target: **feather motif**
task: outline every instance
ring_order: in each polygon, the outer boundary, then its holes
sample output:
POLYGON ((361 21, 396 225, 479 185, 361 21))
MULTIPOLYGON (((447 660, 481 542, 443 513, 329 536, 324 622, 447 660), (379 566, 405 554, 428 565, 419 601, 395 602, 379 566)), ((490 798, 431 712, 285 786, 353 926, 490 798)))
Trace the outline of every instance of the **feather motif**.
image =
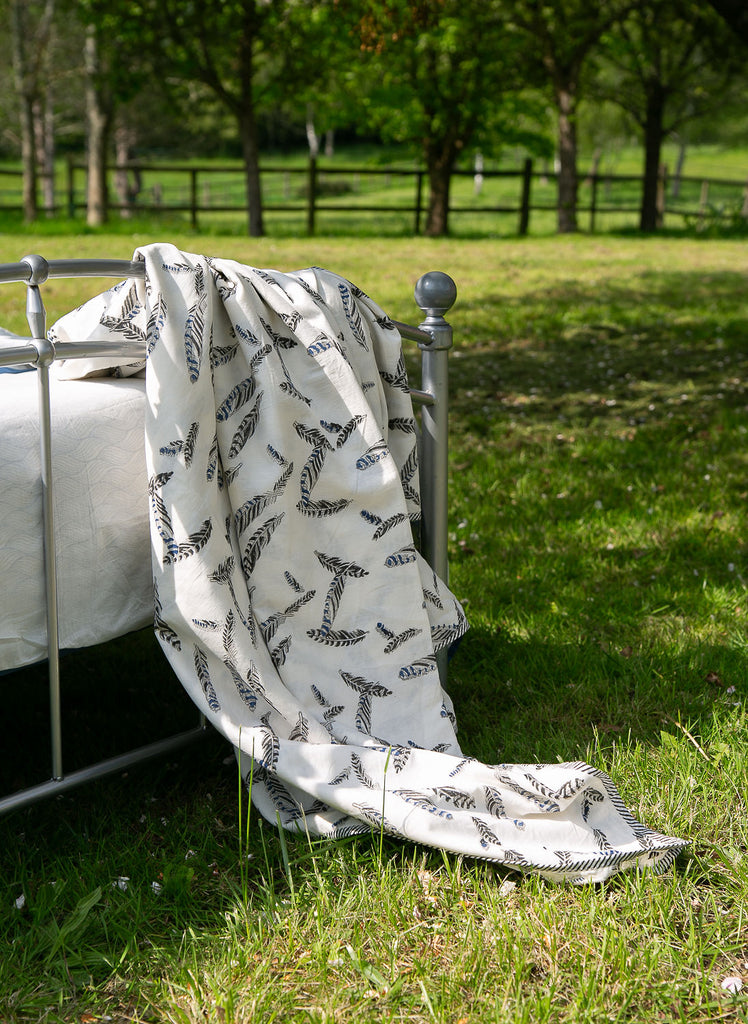
POLYGON ((198 294, 197 300, 189 310, 186 319, 184 331, 184 339, 185 357, 189 378, 192 383, 196 382, 199 376, 203 347, 203 340, 205 324, 205 310, 207 303, 207 297, 200 287, 202 283, 202 268, 197 269, 195 283, 198 294))
POLYGON ((432 654, 401 667, 398 673, 399 678, 403 680, 414 679, 432 672, 436 670, 436 659, 432 654))
POLYGON ((200 649, 198 645, 194 645, 193 655, 196 674, 199 681, 209 707, 211 711, 216 712, 220 711, 221 707, 212 682, 210 676, 206 654, 200 649))
POLYGON ((269 542, 273 533, 285 516, 285 513, 281 513, 277 516, 271 517, 252 534, 245 550, 242 562, 242 567, 246 579, 250 577, 264 549, 269 542))
POLYGON ((343 426, 339 430, 339 435, 336 441, 336 447, 340 450, 344 445, 357 429, 365 420, 366 417, 362 415, 355 415, 343 426))
POLYGON ((262 731, 262 756, 258 763, 269 772, 273 772, 277 769, 277 764, 280 753, 280 746, 278 738, 269 726, 262 731))
POLYGON ((207 544, 212 532, 212 519, 206 519, 198 530, 188 536, 187 540, 179 543, 175 551, 170 549, 164 557, 163 564, 167 565, 191 556, 197 553, 207 544))
POLYGON ((172 471, 152 476, 149 480, 148 487, 155 526, 165 543, 169 544, 173 537, 173 528, 168 510, 159 492, 172 476, 172 471))
POLYGON ((309 731, 309 725, 307 720, 301 711, 299 711, 297 721, 294 727, 288 737, 289 741, 300 742, 307 742, 309 731))
POLYGON ((317 629, 309 629, 306 634, 314 641, 333 647, 347 647, 352 646, 362 641, 367 634, 367 631, 359 629, 351 631, 339 630, 340 631, 317 629))
POLYGON ((228 454, 230 458, 235 458, 239 453, 247 442, 253 435, 259 422, 260 408, 264 392, 259 391, 254 405, 250 412, 243 419, 231 442, 228 454))
POLYGON ((280 668, 285 662, 291 645, 291 637, 287 636, 273 649, 270 651, 271 659, 276 669, 280 668))
POLYGON ((206 468, 206 481, 211 482, 215 476, 220 490, 223 485, 217 435, 214 434, 209 452, 206 468))
POLYGON ((336 514, 342 511, 350 505, 352 500, 346 499, 329 500, 327 499, 321 499, 317 501, 308 500, 306 501, 302 500, 297 503, 296 508, 302 514, 309 517, 318 518, 325 518, 336 514))
POLYGON ((250 711, 255 711, 257 703, 257 694, 245 683, 233 662, 227 658, 224 663, 230 674, 233 680, 239 695, 250 711))
POLYGON ((263 493, 247 500, 235 513, 234 519, 238 536, 244 532, 248 527, 267 507, 275 502, 282 493, 293 471, 293 464, 291 463, 286 468, 283 473, 270 492, 263 493))
POLYGON ((359 676, 354 676, 343 670, 338 671, 346 684, 357 693, 377 697, 384 697, 392 695, 392 691, 388 689, 379 682, 367 680, 363 677, 359 676))
POLYGON ((369 351, 365 334, 364 327, 360 312, 356 306, 350 291, 346 284, 340 282, 338 286, 344 312, 346 319, 356 341, 365 351, 369 351))
POLYGON ((365 453, 356 460, 356 468, 362 471, 370 468, 375 465, 383 458, 389 455, 389 449, 384 439, 380 439, 373 445, 368 448, 365 453))
POLYGON ((396 430, 407 433, 416 433, 416 420, 412 417, 396 417, 388 419, 388 428, 391 430, 396 430))
POLYGON ((374 782, 366 771, 360 757, 356 753, 351 753, 351 767, 358 781, 368 789, 373 790, 381 788, 374 782))
POLYGON ((492 787, 484 786, 483 788, 486 801, 486 806, 488 810, 494 817, 501 818, 506 818, 506 814, 505 807, 500 795, 497 790, 492 787))
POLYGON ((220 422, 227 420, 231 414, 235 412, 254 396, 256 388, 256 382, 253 375, 244 379, 231 390, 216 411, 216 419, 220 422))
POLYGON ((491 844, 501 846, 501 842, 487 824, 477 817, 473 816, 472 819, 480 837, 480 844, 483 848, 487 848, 491 844))
POLYGON ((225 652, 231 657, 235 656, 234 627, 234 616, 233 611, 229 608, 224 625, 222 635, 222 641, 225 652))
POLYGON ((181 640, 179 636, 166 621, 162 618, 162 605, 159 596, 157 583, 155 578, 153 582, 154 606, 154 629, 157 636, 178 651, 181 650, 181 640))
POLYGON ((157 300, 152 309, 147 321, 146 330, 146 353, 149 357, 158 342, 167 316, 167 307, 162 295, 159 294, 157 300))
POLYGON ((383 370, 379 370, 380 376, 385 383, 395 388, 404 392, 409 393, 409 386, 403 354, 401 352, 395 369, 392 373, 383 370))
POLYGON ((224 365, 231 361, 235 357, 239 350, 238 342, 230 345, 221 347, 211 347, 210 354, 210 364, 212 368, 224 365))
POLYGON ((466 792, 453 787, 445 786, 432 788, 435 795, 446 801, 452 803, 457 809, 470 809, 475 807, 475 800, 466 792))

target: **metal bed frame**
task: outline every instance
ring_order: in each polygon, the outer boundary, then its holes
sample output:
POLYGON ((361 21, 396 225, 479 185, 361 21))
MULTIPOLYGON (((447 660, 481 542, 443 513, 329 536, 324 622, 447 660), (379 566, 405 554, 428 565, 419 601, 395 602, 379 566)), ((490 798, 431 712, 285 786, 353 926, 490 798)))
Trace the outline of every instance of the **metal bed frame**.
MULTIPOLYGON (((26 283, 26 313, 31 337, 0 341, 0 366, 33 365, 37 374, 41 464, 44 565, 45 572, 51 773, 49 780, 0 797, 0 814, 175 750, 203 735, 208 727, 202 715, 197 726, 66 774, 63 766, 55 524, 53 507, 52 446, 49 369, 54 360, 107 355, 131 361, 144 358, 143 346, 137 342, 71 342, 54 344, 47 339, 46 314, 41 287, 49 278, 113 277, 119 279, 144 277, 144 262, 113 259, 46 259, 38 255, 25 256, 18 263, 0 264, 0 284, 15 282, 26 283)), ((422 513, 421 546, 424 557, 443 580, 448 581, 447 524, 448 438, 448 354, 452 344, 452 329, 444 317, 456 300, 456 285, 448 275, 438 271, 425 274, 416 283, 414 297, 425 318, 419 326, 393 321, 403 338, 416 342, 421 351, 421 387, 410 389, 415 402, 421 406, 420 476, 422 513)), ((437 655, 442 684, 446 683, 446 650, 437 655)))

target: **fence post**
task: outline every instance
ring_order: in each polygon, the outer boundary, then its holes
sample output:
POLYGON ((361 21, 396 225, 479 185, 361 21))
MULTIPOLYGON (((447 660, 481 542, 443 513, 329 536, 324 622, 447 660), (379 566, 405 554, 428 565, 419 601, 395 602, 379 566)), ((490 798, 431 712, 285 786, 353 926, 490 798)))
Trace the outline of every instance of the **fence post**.
POLYGON ((75 172, 73 157, 69 155, 67 159, 66 179, 67 201, 68 217, 74 220, 75 214, 74 174, 75 172))
POLYGON ((419 169, 416 173, 416 189, 415 212, 415 216, 414 233, 416 236, 420 235, 420 227, 422 203, 423 181, 423 172, 419 169))
POLYGON ((314 235, 315 231, 316 199, 317 181, 317 168, 316 159, 310 155, 308 174, 308 196, 307 219, 307 234, 310 236, 314 235))
POLYGON ((525 158, 522 175, 522 189, 521 193, 519 225, 518 232, 520 236, 527 236, 529 227, 530 207, 532 176, 533 163, 532 158, 525 158))
POLYGON ((598 177, 597 172, 593 172, 590 179, 591 190, 590 207, 590 217, 589 230, 591 234, 595 232, 596 206, 597 199, 598 177))
POLYGON ((196 230, 198 226, 198 174, 197 169, 193 168, 190 171, 190 213, 192 230, 196 230))
POLYGON ((708 201, 709 185, 709 180, 704 180, 701 184, 699 203, 697 225, 699 230, 703 229, 706 210, 708 201))

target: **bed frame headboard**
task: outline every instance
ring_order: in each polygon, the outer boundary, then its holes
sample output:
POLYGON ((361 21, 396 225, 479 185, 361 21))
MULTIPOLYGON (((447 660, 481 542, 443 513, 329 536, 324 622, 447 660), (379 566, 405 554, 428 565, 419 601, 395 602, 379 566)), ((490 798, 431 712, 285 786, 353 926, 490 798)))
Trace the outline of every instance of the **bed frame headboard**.
MULTIPOLYGON (((0 798, 0 812, 14 809, 95 778, 122 770, 133 764, 177 749, 203 733, 206 727, 203 718, 195 728, 67 774, 63 770, 62 745, 56 549, 52 485, 53 436, 51 426, 49 369, 54 360, 109 355, 135 360, 144 357, 143 345, 135 341, 54 343, 48 341, 42 287, 49 278, 143 278, 145 262, 114 259, 46 259, 39 255, 26 256, 16 263, 0 264, 0 284, 14 282, 26 283, 26 313, 31 336, 0 340, 0 366, 34 365, 38 380, 44 556, 45 574, 51 744, 51 780, 0 798)), ((447 274, 437 271, 424 274, 415 285, 415 300, 425 319, 417 326, 393 321, 403 338, 416 342, 421 352, 421 387, 410 389, 414 400, 421 408, 420 482, 422 511, 421 548, 424 556, 443 581, 448 582, 448 354, 452 344, 452 328, 444 317, 456 300, 456 284, 447 274)), ((442 684, 446 684, 446 651, 440 651, 437 657, 442 684)))

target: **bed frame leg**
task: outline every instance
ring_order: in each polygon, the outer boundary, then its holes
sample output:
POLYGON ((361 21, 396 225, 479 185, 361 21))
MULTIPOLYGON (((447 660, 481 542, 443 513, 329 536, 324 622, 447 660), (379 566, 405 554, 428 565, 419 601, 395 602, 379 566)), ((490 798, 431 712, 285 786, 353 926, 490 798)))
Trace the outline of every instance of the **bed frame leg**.
MULTIPOLYGON (((456 301, 457 290, 454 281, 447 274, 437 271, 427 273, 419 279, 415 287, 415 301, 426 317, 419 327, 431 335, 431 343, 419 342, 422 355, 422 389, 435 397, 433 404, 425 405, 422 411, 421 498, 423 507, 422 528, 422 546, 424 556, 442 580, 448 583, 448 467, 449 399, 448 358, 453 339, 452 328, 444 316, 456 301)), ((442 685, 446 683, 446 651, 440 651, 437 657, 442 685)))
POLYGON ((40 426, 40 450, 46 604, 51 758, 52 780, 61 780, 63 775, 58 614, 52 459, 51 416, 49 368, 55 357, 54 345, 46 339, 46 313, 40 287, 49 277, 49 265, 43 257, 31 254, 21 260, 30 266, 31 273, 27 285, 27 319, 36 351, 40 426))

